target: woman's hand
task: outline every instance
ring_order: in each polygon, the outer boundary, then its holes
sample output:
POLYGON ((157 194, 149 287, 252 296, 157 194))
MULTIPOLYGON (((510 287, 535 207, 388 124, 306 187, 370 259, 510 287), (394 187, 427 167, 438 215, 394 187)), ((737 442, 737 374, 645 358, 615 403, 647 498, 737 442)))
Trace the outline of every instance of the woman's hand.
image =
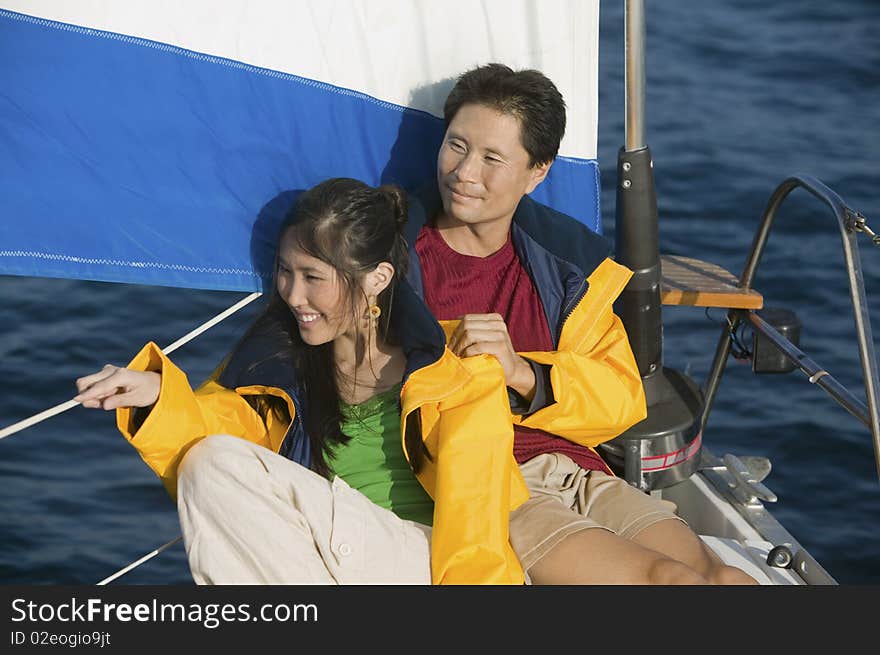
POLYGON ((76 386, 79 393, 72 399, 81 403, 84 407, 111 410, 121 407, 148 407, 154 404, 159 397, 161 378, 159 372, 139 371, 113 366, 108 364, 99 372, 76 379, 76 386))

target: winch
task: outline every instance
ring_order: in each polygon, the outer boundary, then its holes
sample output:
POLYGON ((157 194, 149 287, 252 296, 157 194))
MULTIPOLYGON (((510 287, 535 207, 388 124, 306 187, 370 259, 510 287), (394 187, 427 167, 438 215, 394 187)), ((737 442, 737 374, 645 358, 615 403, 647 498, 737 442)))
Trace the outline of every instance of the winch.
POLYGON ((612 440, 599 446, 600 452, 613 471, 632 485, 645 491, 667 487, 687 479, 697 470, 701 460, 702 436, 700 426, 704 404, 702 392, 694 381, 683 373, 674 369, 663 367, 655 375, 643 378, 649 410, 647 418, 612 440))

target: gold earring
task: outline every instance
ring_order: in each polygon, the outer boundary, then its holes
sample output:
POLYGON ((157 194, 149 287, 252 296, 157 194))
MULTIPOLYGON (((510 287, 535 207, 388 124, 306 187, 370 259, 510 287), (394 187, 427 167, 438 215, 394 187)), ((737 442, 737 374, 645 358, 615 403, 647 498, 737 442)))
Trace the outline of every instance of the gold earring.
POLYGON ((379 318, 381 314, 381 308, 377 305, 372 305, 369 309, 369 314, 371 319, 375 320, 379 318))

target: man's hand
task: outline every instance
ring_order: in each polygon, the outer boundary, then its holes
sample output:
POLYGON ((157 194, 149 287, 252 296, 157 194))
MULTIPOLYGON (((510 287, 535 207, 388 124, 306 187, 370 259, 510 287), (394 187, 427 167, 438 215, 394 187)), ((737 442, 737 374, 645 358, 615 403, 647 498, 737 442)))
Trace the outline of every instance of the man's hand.
POLYGON ((501 315, 494 314, 468 314, 461 317, 460 322, 452 334, 448 346, 453 353, 461 357, 465 357, 480 354, 494 355, 502 365, 507 386, 515 390, 527 400, 532 400, 536 384, 534 373, 528 362, 517 354, 511 342, 506 325, 501 315))
POLYGON ((148 407, 154 404, 159 397, 161 378, 160 373, 145 371, 138 371, 113 366, 108 364, 99 372, 76 379, 76 386, 79 394, 73 398, 87 408, 99 408, 110 410, 122 407, 148 407))

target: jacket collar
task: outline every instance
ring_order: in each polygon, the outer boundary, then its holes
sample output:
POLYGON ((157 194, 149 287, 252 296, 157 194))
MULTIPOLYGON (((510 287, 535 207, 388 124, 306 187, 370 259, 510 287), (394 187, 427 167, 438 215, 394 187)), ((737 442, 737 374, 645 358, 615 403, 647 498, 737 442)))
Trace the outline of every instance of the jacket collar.
MULTIPOLYGON (((565 319, 590 286, 586 280, 611 253, 611 242, 574 218, 535 201, 527 195, 521 199, 514 214, 511 229, 511 239, 520 261, 536 285, 554 341, 557 346, 565 319)), ((410 249, 410 266, 407 278, 411 286, 420 296, 424 297, 420 262, 414 247, 419 232, 424 225, 429 224, 442 208, 442 201, 436 183, 431 183, 410 197, 406 234, 410 249)))
MULTIPOLYGON (((522 234, 526 234, 539 246, 560 259, 575 265, 586 278, 612 253, 611 242, 574 218, 540 203, 525 194, 518 205, 513 217, 513 224, 519 227, 522 234)), ((410 197, 406 236, 408 244, 413 248, 419 232, 424 225, 430 223, 442 208, 442 202, 436 182, 424 187, 410 197)), ((421 282, 414 284, 412 270, 408 278, 415 289, 421 292, 421 282)), ((511 236, 517 239, 517 233, 514 229, 511 236)))

